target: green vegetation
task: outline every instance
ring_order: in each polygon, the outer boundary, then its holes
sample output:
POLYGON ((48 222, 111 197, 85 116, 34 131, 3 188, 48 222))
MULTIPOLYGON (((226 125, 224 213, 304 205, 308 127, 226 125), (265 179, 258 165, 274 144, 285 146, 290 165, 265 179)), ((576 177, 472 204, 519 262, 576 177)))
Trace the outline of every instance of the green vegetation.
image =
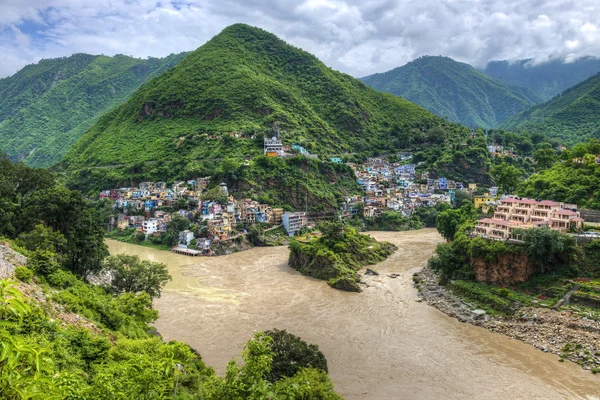
POLYGON ((88 131, 66 156, 59 168, 68 171, 70 182, 86 191, 100 185, 111 187, 134 180, 168 179, 201 175, 214 168, 224 159, 234 158, 239 161, 262 154, 263 136, 271 134, 274 121, 281 123, 283 144, 296 143, 322 156, 349 153, 368 155, 398 150, 407 144, 405 138, 415 137, 418 145, 427 144, 425 134, 434 128, 440 128, 446 137, 468 139, 468 130, 456 124, 450 123, 403 99, 375 91, 354 78, 332 70, 308 53, 287 44, 268 32, 242 24, 237 24, 227 28, 204 45, 189 55, 169 71, 145 84, 124 104, 105 115, 88 131))
POLYGON ((145 292, 152 298, 159 297, 162 289, 171 278, 168 272, 166 265, 146 260, 140 260, 138 256, 123 254, 108 257, 105 261, 104 271, 111 275, 110 289, 116 294, 145 292))
MULTIPOLYGON (((365 230, 380 231, 398 231, 415 230, 427 227, 436 227, 436 219, 440 212, 452 207, 445 203, 441 203, 436 207, 421 207, 416 209, 409 217, 405 217, 402 213, 390 210, 386 210, 379 216, 372 218, 364 218, 362 226, 365 230)), ((350 223, 354 225, 362 218, 355 217, 350 223)))
POLYGON ((562 154, 563 161, 548 169, 532 175, 518 187, 518 194, 527 197, 550 199, 576 204, 581 208, 600 209, 600 166, 596 162, 595 155, 600 154, 600 142, 595 138, 586 143, 578 144, 562 154))
POLYGON ((122 55, 112 57, 83 54, 75 54, 69 57, 43 60, 36 64, 27 66, 9 78, 0 79, 0 149, 12 159, 21 160, 32 166, 45 167, 56 163, 97 120, 102 115, 125 100, 146 81, 166 71, 184 57, 184 53, 163 58, 136 59, 122 55))
POLYGON ((520 129, 539 132, 552 137, 560 138, 566 143, 572 145, 598 136, 600 125, 597 116, 600 111, 600 74, 596 74, 588 79, 568 89, 545 103, 535 106, 516 115, 505 124, 504 128, 513 130, 520 129))
POLYGON ((472 264, 478 259, 483 259, 489 262, 496 262, 500 256, 504 254, 525 252, 526 262, 533 264, 538 275, 568 269, 577 259, 578 250, 572 237, 547 228, 539 228, 524 230, 520 232, 523 243, 519 244, 490 240, 478 237, 470 238, 469 234, 480 216, 480 211, 475 209, 469 201, 465 200, 460 208, 447 210, 439 214, 437 218, 437 228, 441 235, 447 239, 448 243, 438 245, 435 256, 429 260, 429 265, 432 269, 441 273, 443 282, 453 279, 468 280, 473 278, 472 264))
POLYGON ((103 258, 109 254, 103 242, 103 232, 100 213, 86 201, 80 192, 72 191, 60 186, 49 172, 30 168, 20 163, 14 164, 4 157, 0 156, 0 235, 12 239, 32 253, 32 266, 33 271, 47 274, 53 272, 60 265, 74 273, 83 276, 101 270, 103 258))
POLYGON ((160 250, 171 250, 171 246, 164 244, 161 237, 149 236, 147 240, 145 234, 136 230, 135 228, 125 228, 127 229, 120 230, 116 229, 110 232, 105 232, 105 237, 127 243, 135 244, 153 248, 160 250))
POLYGON ((247 166, 241 161, 229 159, 222 162, 217 168, 211 182, 211 187, 217 187, 221 181, 227 183, 229 190, 240 198, 247 197, 252 198, 275 207, 281 207, 291 211, 304 208, 308 205, 311 210, 322 211, 329 211, 337 209, 338 202, 342 197, 360 194, 362 190, 355 180, 354 173, 349 167, 334 163, 308 159, 302 155, 286 159, 275 157, 258 156, 247 166))
POLYGON ((89 204, 80 194, 61 187, 47 171, 32 169, 22 164, 13 164, 5 158, 0 158, 0 233, 12 249, 27 256, 27 266, 16 265, 15 274, 23 283, 21 287, 27 294, 27 298, 14 281, 0 279, 0 396, 6 399, 152 399, 165 398, 188 399, 236 399, 259 398, 282 399, 339 399, 326 372, 326 362, 316 347, 306 346, 296 338, 273 333, 277 340, 260 332, 248 343, 242 355, 243 367, 233 361, 228 365, 226 377, 218 377, 189 346, 179 342, 162 342, 150 324, 158 318, 158 312, 152 308, 152 299, 157 297, 170 277, 164 265, 124 255, 109 257, 102 237, 103 206, 89 204), (286 366, 283 353, 292 351, 298 364, 286 366), (102 285, 90 285, 86 280, 100 280, 106 275, 109 280, 102 285))
POLYGON ((17 266, 15 270, 15 277, 21 281, 26 282, 30 282, 32 277, 33 277, 33 271, 25 266, 17 266))
POLYGON ((516 85, 528 88, 532 90, 542 97, 545 101, 559 94, 565 90, 587 79, 600 71, 600 60, 592 57, 583 57, 571 62, 565 62, 559 59, 556 59, 541 63, 537 63, 530 59, 514 61, 493 61, 487 64, 483 72, 489 75, 516 85))
POLYGON ((217 377, 211 368, 206 367, 198 354, 185 344, 173 341, 166 343, 152 336, 147 324, 157 318, 147 293, 139 294, 127 293, 115 297, 100 287, 93 287, 84 283, 68 272, 62 270, 61 285, 55 285, 55 279, 47 279, 54 287, 44 286, 44 290, 52 295, 40 304, 26 298, 11 281, 0 279, 0 390, 4 399, 49 399, 76 398, 99 399, 152 399, 165 398, 186 399, 238 399, 259 398, 282 399, 339 399, 326 373, 326 362, 324 358, 313 361, 321 352, 296 338, 291 339, 274 332, 275 340, 265 333, 258 333, 247 344, 242 355, 243 366, 239 367, 235 361, 229 362, 226 377, 217 377), (69 323, 69 314, 61 311, 55 302, 62 303, 66 309, 91 319, 95 325, 84 319, 77 324, 69 323), (300 365, 285 364, 280 351, 293 350, 300 365), (278 371, 279 376, 273 379, 272 371, 278 371), (132 324, 141 329, 131 330, 132 324))
POLYGON ((319 225, 322 235, 305 243, 295 240, 290 243, 290 250, 289 265, 303 274, 320 279, 328 280, 328 284, 335 288, 348 291, 361 291, 359 286, 360 278, 357 271, 365 266, 375 264, 384 260, 398 248, 389 242, 379 242, 369 236, 358 233, 353 227, 337 222, 330 222, 319 225))
MULTIPOLYGON (((512 314, 522 305, 533 305, 541 300, 548 306, 552 306, 573 287, 572 278, 577 277, 600 278, 597 263, 600 259, 600 244, 594 242, 578 248, 573 237, 545 228, 534 228, 518 232, 523 243, 512 243, 468 236, 475 222, 480 216, 468 201, 464 201, 460 208, 441 212, 438 217, 438 231, 450 242, 438 245, 435 251, 435 256, 429 260, 429 268, 440 273, 440 282, 469 302, 491 313, 512 314), (508 255, 516 257, 534 268, 534 275, 529 281, 516 284, 511 287, 502 287, 503 282, 484 283, 475 281, 474 265, 481 260, 490 268, 503 257, 508 255)), ((597 304, 594 280, 589 283, 584 283, 574 297, 582 304, 597 304)))
POLYGON ((487 75, 466 64, 458 62, 446 57, 423 56, 403 66, 390 71, 361 78, 364 83, 378 90, 403 97, 449 120, 468 126, 487 128, 497 128, 515 114, 541 102, 542 98, 531 90, 487 75))
POLYGON ((268 375, 268 381, 274 382, 287 377, 292 377, 298 373, 302 368, 314 368, 327 373, 328 371, 326 358, 316 345, 308 344, 298 337, 283 330, 276 330, 265 331, 265 335, 270 336, 273 340, 270 347, 273 353, 273 358, 271 371, 268 375))

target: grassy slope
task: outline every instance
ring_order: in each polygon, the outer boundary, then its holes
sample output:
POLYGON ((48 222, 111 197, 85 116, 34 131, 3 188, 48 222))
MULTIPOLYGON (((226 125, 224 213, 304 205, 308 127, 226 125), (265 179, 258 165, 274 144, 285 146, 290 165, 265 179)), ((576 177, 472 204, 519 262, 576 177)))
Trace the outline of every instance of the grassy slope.
MULTIPOLYGON (((334 71, 306 52, 288 45, 271 34, 259 29, 239 24, 230 27, 188 56, 174 68, 144 85, 129 101, 103 117, 84 136, 66 156, 61 167, 73 172, 91 166, 114 165, 130 165, 144 161, 167 163, 175 160, 195 163, 201 160, 218 160, 228 157, 256 156, 262 153, 262 148, 250 139, 232 139, 228 132, 264 133, 269 131, 274 121, 280 121, 284 134, 284 144, 298 143, 320 154, 338 154, 343 152, 384 151, 393 149, 388 135, 392 129, 425 129, 445 122, 416 105, 388 94, 379 93, 350 76, 334 71)), ((450 124, 448 129, 464 132, 464 128, 450 124)), ((174 176, 177 171, 170 169, 164 174, 174 176)))
POLYGON ((66 152, 97 119, 108 110, 124 101, 145 81, 165 71, 181 59, 185 54, 174 55, 161 59, 154 58, 143 60, 120 55, 113 57, 76 54, 67 58, 44 60, 35 65, 29 65, 13 76, 0 80, 0 148, 12 158, 22 160, 33 166, 42 167, 51 165, 59 161, 66 152))
POLYGON ((543 100, 529 89, 513 85, 489 76, 464 63, 460 63, 446 57, 425 56, 411 62, 406 65, 384 73, 377 74, 362 78, 362 81, 376 89, 406 98, 441 116, 462 124, 487 128, 496 128, 511 116, 543 100))
POLYGON ((531 130, 538 130, 552 136, 560 138, 569 144, 578 143, 590 138, 600 138, 600 99, 600 73, 571 88, 545 103, 533 107, 515 116, 505 124, 505 129, 514 129, 521 128, 531 130))

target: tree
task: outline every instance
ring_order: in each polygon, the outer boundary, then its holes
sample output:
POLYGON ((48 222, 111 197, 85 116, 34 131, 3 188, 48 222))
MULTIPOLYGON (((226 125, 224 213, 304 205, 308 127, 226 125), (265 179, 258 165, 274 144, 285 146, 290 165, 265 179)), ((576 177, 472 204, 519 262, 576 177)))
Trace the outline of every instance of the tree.
POLYGON ((43 248, 34 251, 30 254, 29 259, 28 266, 36 273, 45 276, 47 276, 57 271, 60 267, 57 257, 56 253, 49 250, 44 250, 43 248))
POLYGON ((273 355, 271 371, 267 375, 267 379, 273 383, 286 377, 292 377, 303 368, 316 368, 328 373, 327 360, 323 354, 316 345, 307 343, 298 337, 284 330, 280 330, 274 329, 264 333, 272 338, 271 349, 273 355))
POLYGON ((190 220, 177 214, 174 214, 171 220, 167 224, 165 233, 163 239, 164 243, 169 246, 173 246, 178 243, 179 239, 179 232, 186 230, 190 227, 190 220))
POLYGON ((96 272, 101 268, 103 259, 109 254, 104 241, 104 231, 100 225, 98 212, 91 207, 81 193, 60 187, 54 188, 37 192, 32 198, 26 211, 32 222, 30 229, 41 220, 49 227, 56 231, 60 231, 67 240, 65 264, 72 272, 84 277, 90 272, 96 272))
POLYGON ((105 269, 112 275, 111 286, 111 290, 117 294, 126 293, 135 293, 146 292, 153 298, 160 297, 161 291, 168 281, 172 279, 165 264, 158 263, 145 260, 140 261, 138 256, 119 254, 121 255, 111 256, 106 259, 104 265, 105 269))
POLYGON ((475 209, 472 202, 468 200, 463 200, 461 207, 457 209, 448 209, 440 213, 437 217, 437 231, 448 241, 454 240, 456 234, 461 226, 467 223, 474 221, 478 217, 479 210, 475 209))
POLYGON ((555 151, 549 146, 545 146, 540 148, 534 153, 533 157, 536 163, 537 169, 540 170, 549 168, 556 162, 558 158, 555 151))
POLYGON ((43 250, 62 254, 66 252, 67 244, 67 240, 61 232, 53 230, 51 227, 47 227, 42 224, 36 225, 32 231, 21 233, 17 239, 17 243, 30 251, 43 250))
POLYGON ((550 271, 556 267, 567 265, 575 259, 577 250, 575 240, 570 236, 562 234, 560 232, 547 228, 532 228, 518 232, 522 235, 527 247, 527 253, 528 259, 534 262, 539 272, 544 273, 550 271))
POLYGON ((494 178, 497 185, 506 193, 512 193, 516 189, 519 184, 523 174, 523 172, 518 168, 503 161, 500 165, 495 166, 492 170, 492 174, 494 178))
POLYGON ((339 221, 333 221, 331 222, 327 222, 319 224, 319 229, 322 233, 322 239, 329 240, 334 242, 344 240, 344 225, 339 221))

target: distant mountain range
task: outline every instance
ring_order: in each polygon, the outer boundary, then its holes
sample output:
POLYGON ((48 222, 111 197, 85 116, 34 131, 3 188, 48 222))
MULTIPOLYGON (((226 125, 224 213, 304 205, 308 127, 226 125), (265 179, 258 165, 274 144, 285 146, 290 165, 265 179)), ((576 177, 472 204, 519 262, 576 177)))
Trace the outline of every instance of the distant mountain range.
POLYGON ((584 57, 571 62, 565 62, 559 59, 549 61, 542 64, 536 64, 529 60, 521 60, 513 62, 503 61, 495 61, 488 63, 483 72, 489 75, 520 86, 528 88, 534 91, 546 101, 567 89, 579 83, 600 72, 600 59, 589 57, 584 57))
POLYGON ((40 167, 50 166, 60 160, 65 153, 98 118, 112 108, 122 103, 146 81, 166 71, 184 57, 185 53, 162 58, 138 59, 122 55, 112 57, 83 54, 75 54, 69 57, 43 60, 36 64, 27 66, 11 77, 0 79, 0 150, 14 160, 21 160, 33 166, 40 167))
POLYGON ((516 115, 505 124, 504 128, 509 130, 524 129, 542 132, 547 135, 560 138, 568 144, 573 144, 593 138, 600 138, 600 73, 566 90, 561 94, 546 102, 535 106, 516 115))
POLYGON ((541 97, 531 90, 489 76, 467 64, 458 62, 446 57, 434 56, 424 56, 390 71, 361 78, 364 83, 378 90, 403 97, 441 116, 468 126, 488 128, 497 128, 515 114, 543 101, 541 97))

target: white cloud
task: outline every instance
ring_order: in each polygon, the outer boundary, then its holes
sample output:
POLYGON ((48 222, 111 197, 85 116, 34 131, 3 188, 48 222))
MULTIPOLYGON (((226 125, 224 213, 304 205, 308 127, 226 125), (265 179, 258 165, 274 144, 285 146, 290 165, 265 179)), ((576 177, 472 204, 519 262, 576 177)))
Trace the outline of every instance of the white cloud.
POLYGON ((0 76, 10 75, 23 66, 43 58, 66 56, 76 52, 112 54, 120 53, 140 57, 165 55, 197 48, 230 24, 242 22, 261 27, 316 55, 331 67, 358 76, 387 70, 402 65, 420 55, 444 55, 481 67, 491 60, 533 58, 535 63, 558 57, 572 60, 585 55, 600 56, 600 8, 595 0, 579 0, 575 2, 560 0, 418 0, 164 0, 0 0, 0 76))

